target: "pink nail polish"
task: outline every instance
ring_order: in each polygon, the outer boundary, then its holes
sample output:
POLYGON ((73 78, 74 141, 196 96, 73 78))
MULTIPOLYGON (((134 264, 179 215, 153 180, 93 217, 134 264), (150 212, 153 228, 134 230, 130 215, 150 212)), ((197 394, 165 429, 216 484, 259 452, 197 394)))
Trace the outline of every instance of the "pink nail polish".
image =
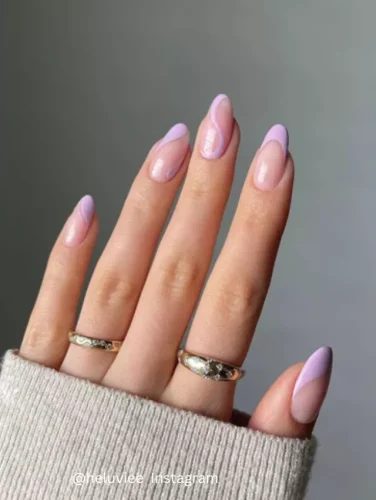
POLYGON ((66 246, 71 247, 78 246, 85 238, 88 232, 95 210, 94 199, 89 195, 85 195, 78 203, 67 221, 64 236, 64 242, 66 246))
POLYGON ((200 150, 203 157, 207 159, 218 159, 224 154, 230 141, 233 129, 233 108, 230 100, 226 95, 222 94, 216 97, 212 103, 202 128, 200 142, 200 150))
POLYGON ((291 414, 296 421, 303 424, 307 424, 313 422, 316 418, 321 408, 327 392, 331 375, 333 359, 333 353, 331 347, 322 347, 314 352, 306 362, 296 382, 293 393, 291 409, 291 414))
POLYGON ((164 137, 158 144, 154 151, 151 165, 149 170, 150 176, 154 181, 162 183, 167 182, 174 178, 180 169, 186 156, 189 143, 189 132, 187 128, 184 124, 177 124, 170 129, 164 137))
POLYGON ((253 177, 255 186, 262 191, 269 191, 274 189, 278 185, 282 178, 285 170, 289 139, 287 129, 282 125, 275 125, 267 133, 258 153, 253 177))

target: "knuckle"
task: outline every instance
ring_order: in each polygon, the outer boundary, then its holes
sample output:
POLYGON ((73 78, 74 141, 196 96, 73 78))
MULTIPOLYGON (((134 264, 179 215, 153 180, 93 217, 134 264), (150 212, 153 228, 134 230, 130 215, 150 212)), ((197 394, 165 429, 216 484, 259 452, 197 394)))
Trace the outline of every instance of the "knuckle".
POLYGON ((149 218, 154 214, 156 209, 158 208, 156 203, 154 202, 154 198, 148 194, 145 190, 140 189, 130 197, 128 202, 131 209, 131 216, 132 220, 138 220, 139 222, 149 218))
POLYGON ((50 280, 54 282, 59 282, 61 278, 63 278, 67 273, 67 264, 66 260, 61 257, 57 252, 51 252, 49 257, 48 262, 46 273, 46 277, 50 280))
POLYGON ((23 344, 27 346, 28 350, 35 351, 39 351, 43 350, 48 346, 49 340, 46 335, 44 330, 34 325, 35 326, 29 326, 26 330, 24 339, 23 344))
POLYGON ((98 307, 115 309, 122 306, 126 303, 133 303, 138 299, 139 293, 139 288, 132 280, 124 278, 118 274, 112 271, 106 271, 101 277, 97 288, 96 301, 98 307))
POLYGON ((36 357, 43 357, 44 353, 48 353, 49 358, 52 358, 51 351, 53 345, 53 355, 57 355, 62 352, 65 352, 65 348, 67 341, 67 337, 61 334, 61 328, 57 325, 49 326, 47 327, 43 324, 32 323, 27 326, 21 348, 21 352, 29 359, 36 359, 36 357))
POLYGON ((207 182, 199 176, 195 176, 191 181, 189 186, 188 193, 187 193, 189 198, 195 201, 203 199, 207 199, 210 194, 212 190, 208 182, 207 182))
POLYGON ((163 264, 159 268, 159 276, 158 281, 159 293, 165 296, 172 295, 182 296, 196 290, 201 280, 202 273, 199 264, 193 259, 185 256, 183 257, 173 259, 163 264))
POLYGON ((69 293, 68 288, 69 286, 70 291, 81 286, 82 276, 80 273, 76 272, 76 268, 66 259, 61 259, 57 256, 53 256, 49 261, 46 274, 43 281, 43 285, 44 289, 54 292, 58 291, 61 294, 65 292, 69 293))
POLYGON ((73 308, 77 296, 80 292, 83 284, 84 274, 77 264, 70 259, 56 253, 50 255, 45 274, 42 281, 41 292, 39 298, 39 302, 43 300, 51 302, 58 300, 64 304, 72 304, 73 308))
POLYGON ((247 283, 242 280, 238 280, 234 279, 231 283, 222 283, 217 289, 215 293, 215 301, 217 310, 221 311, 221 313, 231 317, 240 317, 245 318, 251 316, 254 310, 258 308, 262 302, 265 295, 263 288, 257 282, 251 282, 247 283))

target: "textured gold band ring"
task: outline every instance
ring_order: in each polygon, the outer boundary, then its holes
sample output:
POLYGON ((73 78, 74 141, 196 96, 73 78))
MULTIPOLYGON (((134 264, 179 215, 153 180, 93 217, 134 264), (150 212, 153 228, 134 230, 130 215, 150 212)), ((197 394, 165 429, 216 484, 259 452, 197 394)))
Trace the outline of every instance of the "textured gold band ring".
POLYGON ((118 352, 120 349, 123 343, 122 341, 108 340, 98 339, 82 335, 72 330, 69 334, 69 342, 76 345, 93 349, 97 349, 102 350, 109 352, 118 352))
POLYGON ((238 367, 233 366, 218 360, 200 355, 192 353, 181 348, 178 352, 178 361, 189 370, 204 378, 219 381, 234 381, 238 380, 244 376, 245 371, 238 367))

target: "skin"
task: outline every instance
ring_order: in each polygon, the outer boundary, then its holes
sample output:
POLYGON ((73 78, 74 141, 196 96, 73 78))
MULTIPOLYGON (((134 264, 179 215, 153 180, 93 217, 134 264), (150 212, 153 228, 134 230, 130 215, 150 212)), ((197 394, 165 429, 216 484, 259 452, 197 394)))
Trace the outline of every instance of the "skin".
MULTIPOLYGON (((113 232, 95 268, 76 324, 77 307, 98 232, 98 218, 94 214, 84 240, 76 246, 66 246, 67 227, 63 228, 50 254, 42 284, 23 339, 20 356, 72 375, 225 421, 231 421, 235 382, 221 383, 201 378, 176 362, 176 353, 199 298, 209 268, 226 203, 230 194, 240 137, 239 126, 234 119, 227 131, 227 148, 220 158, 205 158, 200 149, 204 134, 210 125, 210 116, 208 112, 199 128, 193 151, 187 146, 182 166, 176 175, 167 182, 156 182, 151 173, 158 149, 158 143, 151 149, 132 186, 113 232), (117 355, 68 344, 67 332, 74 329, 85 335, 104 339, 125 340, 117 355), (171 220, 159 245, 158 240, 183 179, 184 184, 171 220)), ((224 246, 205 287, 187 339, 187 349, 240 366, 247 355, 269 286, 280 241, 289 212, 294 176, 294 164, 290 153, 286 157, 276 140, 267 146, 278 169, 285 162, 284 174, 276 188, 266 191, 255 185, 254 176, 262 152, 257 152, 246 177, 236 213, 224 246)), ((303 438, 311 435, 314 424, 300 424, 291 417, 291 400, 294 386, 304 363, 300 363, 287 369, 265 394, 248 423, 250 428, 282 436, 303 438)), ((172 145, 166 145, 165 154, 173 154, 172 145)))

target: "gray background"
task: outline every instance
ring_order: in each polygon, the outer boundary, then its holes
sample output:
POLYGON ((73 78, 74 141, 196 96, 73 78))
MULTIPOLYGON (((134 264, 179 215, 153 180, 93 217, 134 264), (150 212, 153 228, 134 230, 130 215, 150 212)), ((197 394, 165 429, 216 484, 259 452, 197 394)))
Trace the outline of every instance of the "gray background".
POLYGON ((250 412, 270 383, 289 365, 303 359, 323 343, 334 347, 335 367, 330 393, 316 429, 321 445, 308 498, 352 500, 376 498, 374 421, 376 413, 374 312, 375 308, 375 246, 376 180, 375 147, 376 119, 375 108, 376 68, 374 61, 376 36, 374 28, 375 4, 369 0, 261 1, 254 0, 126 1, 7 1, 1 3, 1 113, 1 170, 0 193, 1 223, 0 271, 1 350, 18 345, 37 291, 49 249, 73 205, 86 191, 94 195, 101 218, 101 232, 96 257, 109 235, 130 184, 148 148, 175 122, 184 120, 193 132, 214 96, 223 91, 233 98, 236 115, 242 129, 242 142, 233 193, 220 241, 224 238, 248 165, 267 128, 277 121, 288 125, 297 173, 293 208, 268 301, 246 364, 248 376, 239 387, 237 406, 250 412))

